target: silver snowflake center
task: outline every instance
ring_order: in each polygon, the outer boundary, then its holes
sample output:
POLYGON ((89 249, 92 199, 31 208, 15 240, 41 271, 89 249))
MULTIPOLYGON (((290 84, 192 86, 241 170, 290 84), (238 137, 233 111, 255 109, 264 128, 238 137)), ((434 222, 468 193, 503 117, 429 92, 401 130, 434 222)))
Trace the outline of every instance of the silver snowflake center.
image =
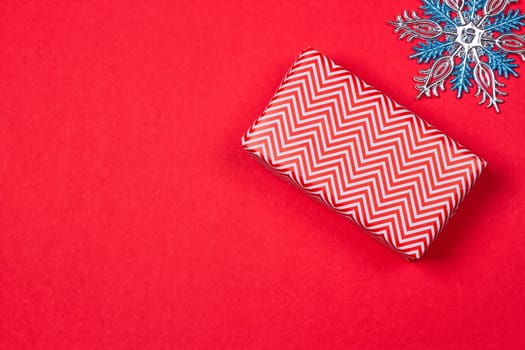
POLYGON ((439 96, 438 89, 445 90, 445 83, 450 80, 451 91, 456 91, 459 99, 474 86, 478 87, 476 96, 481 96, 481 104, 488 102, 486 107, 492 107, 499 113, 499 104, 504 101, 500 97, 507 94, 500 90, 505 85, 498 81, 498 76, 508 79, 510 75, 518 77, 516 60, 512 55, 518 55, 525 62, 525 35, 512 33, 525 26, 525 13, 507 7, 519 0, 422 0, 422 9, 426 17, 422 18, 414 11, 410 13, 406 11, 394 21, 389 22, 402 39, 406 38, 409 42, 415 39, 421 40, 414 48, 415 53, 409 57, 421 63, 432 63, 429 68, 421 71, 422 76, 414 78, 419 93, 416 98, 439 96))
POLYGON ((485 30, 479 28, 472 22, 465 25, 457 27, 457 36, 455 41, 459 44, 464 48, 465 52, 469 52, 472 48, 477 47, 483 47, 481 39, 485 32, 485 30))

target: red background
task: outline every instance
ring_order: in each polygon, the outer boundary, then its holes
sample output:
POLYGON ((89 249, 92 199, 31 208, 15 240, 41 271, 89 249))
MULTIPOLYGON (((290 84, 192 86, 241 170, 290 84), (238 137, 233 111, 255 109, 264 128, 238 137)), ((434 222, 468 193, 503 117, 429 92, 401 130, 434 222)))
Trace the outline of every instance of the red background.
POLYGON ((399 41, 385 22, 405 10, 418 8, 420 1, 145 1, 3 1, 0 10, 0 349, 8 349, 400 349, 431 348, 524 349, 524 243, 525 153, 523 149, 525 98, 525 79, 510 79, 505 90, 509 93, 500 115, 479 106, 472 93, 459 100, 449 91, 437 99, 416 101, 412 77, 422 66, 407 59, 412 45, 399 41), (314 46, 489 161, 488 169, 422 262, 409 263, 362 233, 353 225, 270 173, 241 150, 240 137, 262 110, 299 52, 307 46, 314 46))

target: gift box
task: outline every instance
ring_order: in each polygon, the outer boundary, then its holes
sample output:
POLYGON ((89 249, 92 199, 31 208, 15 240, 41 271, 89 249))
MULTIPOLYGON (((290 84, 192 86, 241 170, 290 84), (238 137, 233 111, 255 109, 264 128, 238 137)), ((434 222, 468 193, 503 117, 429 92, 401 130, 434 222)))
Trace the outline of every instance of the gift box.
POLYGON ((486 162, 448 136, 316 50, 308 49, 302 52, 287 74, 267 107, 242 138, 243 147, 270 167, 337 212, 351 220, 371 235, 410 260, 420 259, 457 209, 486 166, 486 162))

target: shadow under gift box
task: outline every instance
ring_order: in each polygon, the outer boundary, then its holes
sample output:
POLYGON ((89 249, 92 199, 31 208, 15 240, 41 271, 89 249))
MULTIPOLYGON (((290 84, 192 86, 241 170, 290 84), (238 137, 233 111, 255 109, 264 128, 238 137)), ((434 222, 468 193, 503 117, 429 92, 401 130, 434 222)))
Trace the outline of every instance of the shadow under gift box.
POLYGON ((287 74, 267 107, 242 138, 242 147, 271 168, 340 214, 350 219, 371 235, 410 260, 416 260, 422 257, 463 200, 486 166, 485 161, 390 98, 316 50, 309 48, 302 52, 287 74))

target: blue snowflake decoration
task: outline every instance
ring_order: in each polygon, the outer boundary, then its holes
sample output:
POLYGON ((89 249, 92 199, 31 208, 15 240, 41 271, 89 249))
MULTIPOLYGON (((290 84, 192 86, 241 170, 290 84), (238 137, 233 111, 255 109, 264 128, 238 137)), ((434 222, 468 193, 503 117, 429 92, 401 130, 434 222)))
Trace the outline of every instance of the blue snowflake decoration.
POLYGON ((410 56, 411 59, 417 59, 418 63, 431 64, 429 68, 421 71, 422 76, 414 78, 417 83, 416 87, 419 91, 418 98, 424 95, 428 97, 438 96, 438 88, 444 91, 446 82, 450 77, 451 90, 456 92, 458 98, 467 93, 475 86, 477 90, 476 96, 481 96, 480 104, 487 102, 487 108, 493 107, 499 113, 499 104, 504 101, 499 97, 506 95, 501 89, 504 85, 496 77, 507 79, 511 76, 518 77, 516 59, 511 55, 518 55, 525 62, 525 35, 519 35, 512 32, 521 29, 525 24, 525 14, 517 10, 507 9, 509 4, 517 2, 516 0, 422 0, 423 4, 421 8, 425 17, 420 17, 415 11, 411 14, 406 11, 394 21, 389 22, 402 39, 406 38, 410 42, 416 39, 420 40, 414 48, 415 53, 410 56))

